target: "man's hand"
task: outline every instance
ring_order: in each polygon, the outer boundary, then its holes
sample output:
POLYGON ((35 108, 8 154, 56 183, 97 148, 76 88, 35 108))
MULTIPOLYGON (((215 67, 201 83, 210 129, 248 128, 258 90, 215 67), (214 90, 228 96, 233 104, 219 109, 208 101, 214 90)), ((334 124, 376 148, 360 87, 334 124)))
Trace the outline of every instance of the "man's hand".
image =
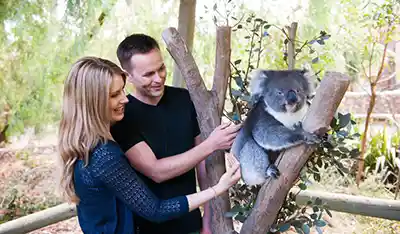
POLYGON ((241 127, 241 124, 236 125, 231 122, 227 123, 224 123, 218 126, 214 129, 206 140, 207 144, 212 148, 212 151, 219 150, 223 150, 231 148, 232 145, 234 140, 238 133, 241 127))

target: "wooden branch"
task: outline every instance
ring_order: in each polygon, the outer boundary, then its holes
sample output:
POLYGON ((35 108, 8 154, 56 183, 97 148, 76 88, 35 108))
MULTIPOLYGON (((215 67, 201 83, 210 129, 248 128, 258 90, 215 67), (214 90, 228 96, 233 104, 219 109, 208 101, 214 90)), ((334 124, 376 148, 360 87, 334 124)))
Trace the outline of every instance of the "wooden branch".
MULTIPOLYGON (((187 46, 190 51, 192 50, 194 37, 195 22, 196 0, 180 0, 179 11, 178 27, 178 31, 183 38, 187 46)), ((177 65, 175 63, 174 68, 172 85, 176 87, 185 87, 185 82, 181 75, 181 73, 177 65)))
POLYGON ((215 66, 215 70, 212 90, 213 94, 217 95, 218 101, 218 115, 222 117, 226 96, 227 86, 231 71, 230 69, 231 47, 231 28, 228 26, 222 26, 217 28, 216 37, 216 47, 215 66))
POLYGON ((288 45, 288 68, 289 70, 293 70, 295 67, 295 46, 296 36, 298 24, 297 22, 293 22, 290 27, 288 27, 289 32, 288 33, 289 38, 287 39, 289 40, 288 45))
MULTIPOLYGON (((390 220, 395 220, 400 221, 400 201, 391 200, 387 199, 381 199, 362 196, 356 196, 344 194, 338 194, 320 191, 314 191, 304 190, 299 193, 296 197, 296 203, 300 205, 307 205, 307 201, 311 200, 314 204, 316 198, 322 199, 322 204, 328 205, 330 210, 352 214, 374 217, 382 218, 390 220)), ((296 193, 300 190, 296 188, 290 191, 296 193)))
POLYGON ((213 128, 205 127, 209 126, 215 127, 219 124, 217 112, 213 113, 213 116, 208 114, 213 110, 210 109, 216 107, 213 102, 211 93, 207 89, 201 76, 199 70, 193 57, 185 42, 176 29, 177 28, 170 27, 162 32, 162 37, 166 44, 167 50, 171 55, 186 81, 186 85, 190 94, 198 115, 199 123, 202 134, 203 137, 207 136, 212 132, 213 128))
POLYGON ((395 65, 396 63, 395 67, 395 71, 397 80, 400 80, 400 42, 397 42, 395 46, 395 65))
POLYGON ((70 218, 76 216, 76 210, 75 205, 71 205, 67 203, 63 203, 63 204, 44 210, 6 222, 7 223, 0 224, 0 234, 21 234, 30 232, 41 228, 70 218))
MULTIPOLYGON (((281 154, 276 163, 281 173, 278 179, 269 179, 262 187, 258 195, 255 206, 250 215, 242 226, 241 234, 263 234, 269 231, 289 191, 298 177, 301 170, 304 166, 314 149, 305 145, 302 145, 288 149, 281 154)), ((347 89, 350 82, 349 77, 336 72, 327 72, 322 81, 303 123, 303 126, 306 131, 322 134, 328 130, 333 116, 347 89)))
MULTIPOLYGON (((194 59, 191 53, 188 49, 184 41, 175 28, 170 27, 164 30, 162 34, 163 39, 166 43, 168 52, 170 53, 185 79, 187 87, 196 110, 203 139, 206 139, 209 135, 221 122, 221 115, 218 114, 218 97, 207 90, 194 59)), ((230 205, 228 192, 210 201, 211 209, 211 226, 213 233, 224 234, 233 232, 233 223, 231 218, 227 218, 223 215, 230 210, 230 205)), ((223 151, 216 151, 206 161, 206 168, 208 179, 208 185, 211 186, 217 184, 219 180, 226 170, 225 165, 225 160, 223 151)), ((215 86, 219 86, 219 81, 214 81, 215 86)), ((216 76, 219 80, 221 77, 216 76)), ((220 83, 222 87, 223 82, 220 83)), ((217 54, 217 60, 219 59, 217 54)))

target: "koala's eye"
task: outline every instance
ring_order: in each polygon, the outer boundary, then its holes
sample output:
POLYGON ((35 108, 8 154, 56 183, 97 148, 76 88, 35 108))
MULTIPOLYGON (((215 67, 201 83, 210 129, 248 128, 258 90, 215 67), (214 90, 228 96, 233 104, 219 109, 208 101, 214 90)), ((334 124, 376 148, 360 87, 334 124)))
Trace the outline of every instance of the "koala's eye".
POLYGON ((283 95, 283 92, 281 91, 277 91, 278 96, 279 95, 283 95))

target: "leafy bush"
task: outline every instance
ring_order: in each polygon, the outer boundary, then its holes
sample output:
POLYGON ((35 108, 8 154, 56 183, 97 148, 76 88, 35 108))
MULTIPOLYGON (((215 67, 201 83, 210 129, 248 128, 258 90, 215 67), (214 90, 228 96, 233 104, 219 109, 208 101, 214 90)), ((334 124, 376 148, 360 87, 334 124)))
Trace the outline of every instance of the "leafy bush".
POLYGON ((400 146, 400 131, 392 135, 388 135, 386 125, 383 130, 374 135, 368 140, 367 145, 367 149, 365 157, 365 173, 372 172, 376 173, 383 172, 382 182, 386 184, 393 193, 394 191, 394 184, 399 181, 398 175, 400 168, 400 158, 396 155, 396 151, 400 146))

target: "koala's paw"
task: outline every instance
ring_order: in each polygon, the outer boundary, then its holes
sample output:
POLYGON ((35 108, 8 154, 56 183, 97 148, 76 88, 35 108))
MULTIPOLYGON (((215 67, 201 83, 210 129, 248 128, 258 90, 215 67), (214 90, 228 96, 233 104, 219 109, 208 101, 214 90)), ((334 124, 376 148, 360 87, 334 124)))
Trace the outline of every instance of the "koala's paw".
POLYGON ((306 132, 304 132, 305 142, 306 144, 311 145, 317 144, 321 143, 322 139, 317 135, 312 133, 306 132))
POLYGON ((296 130, 302 130, 302 122, 300 121, 296 123, 293 125, 293 128, 296 130))
POLYGON ((277 179, 279 177, 280 173, 278 168, 273 164, 272 164, 267 168, 266 172, 265 172, 267 177, 271 177, 275 179, 277 179))

